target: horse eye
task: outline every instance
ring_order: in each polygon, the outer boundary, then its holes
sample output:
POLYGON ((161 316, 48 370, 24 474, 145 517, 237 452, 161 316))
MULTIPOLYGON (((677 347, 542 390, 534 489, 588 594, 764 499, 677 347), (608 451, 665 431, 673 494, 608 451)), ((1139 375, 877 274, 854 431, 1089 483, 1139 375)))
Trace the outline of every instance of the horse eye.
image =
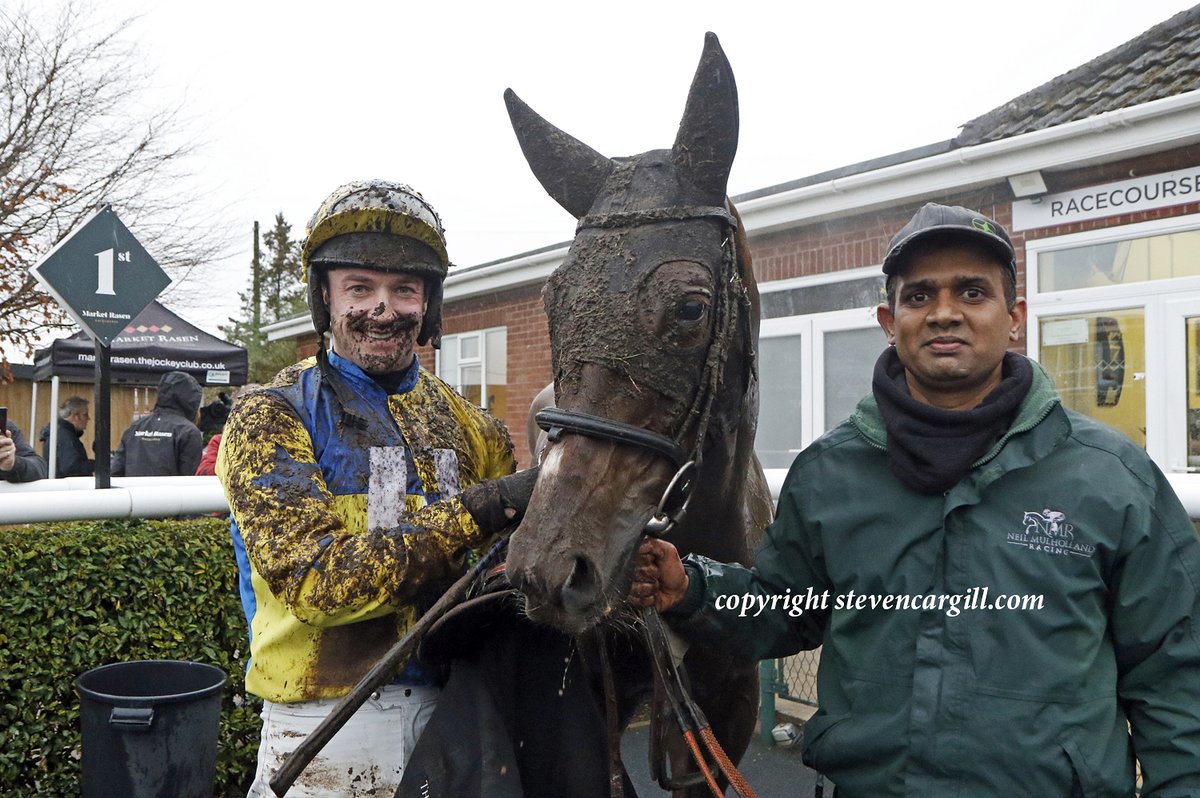
POLYGON ((677 318, 683 321, 693 322, 700 320, 704 315, 707 309, 707 304, 699 300, 689 300, 682 303, 677 310, 677 318))

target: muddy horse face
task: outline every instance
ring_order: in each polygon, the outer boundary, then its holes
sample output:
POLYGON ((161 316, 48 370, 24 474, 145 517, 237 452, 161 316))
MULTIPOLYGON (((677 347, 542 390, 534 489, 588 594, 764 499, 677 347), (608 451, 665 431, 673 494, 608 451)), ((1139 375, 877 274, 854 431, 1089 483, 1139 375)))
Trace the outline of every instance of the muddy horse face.
POLYGON ((552 427, 537 486, 520 529, 512 538, 508 556, 508 576, 525 595, 529 617, 575 633, 591 627, 623 601, 632 575, 632 563, 640 538, 673 477, 687 461, 701 461, 721 425, 722 399, 731 372, 745 371, 728 356, 747 339, 746 288, 740 278, 736 248, 740 226, 726 202, 726 185, 737 141, 737 98, 732 72, 715 36, 709 33, 674 146, 628 158, 607 158, 543 120, 510 91, 505 94, 510 116, 527 161, 547 192, 579 220, 576 236, 565 260, 550 278, 542 294, 550 328, 556 406, 573 419, 552 427), (648 443, 629 440, 620 430, 644 430, 656 436, 648 443), (618 434, 597 434, 586 427, 613 422, 618 434))

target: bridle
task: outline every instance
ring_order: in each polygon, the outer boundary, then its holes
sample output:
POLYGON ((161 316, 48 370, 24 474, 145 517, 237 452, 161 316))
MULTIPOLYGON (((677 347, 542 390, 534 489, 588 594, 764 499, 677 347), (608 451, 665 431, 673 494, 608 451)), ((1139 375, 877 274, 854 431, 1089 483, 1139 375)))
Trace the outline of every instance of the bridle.
POLYGON ((545 408, 535 415, 536 424, 547 432, 548 441, 559 441, 566 432, 647 449, 670 461, 676 470, 657 506, 655 514, 646 523, 643 533, 657 537, 665 535, 683 516, 687 507, 698 466, 696 459, 688 459, 682 446, 675 440, 648 430, 604 417, 556 408, 545 408))
POLYGON ((586 229, 608 229, 696 219, 716 219, 724 225, 722 269, 718 274, 713 306, 715 317, 713 333, 708 346, 701 378, 689 409, 672 437, 606 417, 555 408, 548 408, 536 413, 535 420, 551 442, 560 440, 564 434, 571 433, 645 449, 671 462, 675 470, 652 516, 644 527, 644 533, 656 537, 664 536, 681 520, 686 512, 703 455, 713 405, 735 331, 737 307, 747 301, 737 262, 736 240, 737 220, 727 208, 716 206, 684 206, 585 216, 579 219, 576 232, 586 229), (728 273, 730 279, 722 281, 721 275, 728 273))

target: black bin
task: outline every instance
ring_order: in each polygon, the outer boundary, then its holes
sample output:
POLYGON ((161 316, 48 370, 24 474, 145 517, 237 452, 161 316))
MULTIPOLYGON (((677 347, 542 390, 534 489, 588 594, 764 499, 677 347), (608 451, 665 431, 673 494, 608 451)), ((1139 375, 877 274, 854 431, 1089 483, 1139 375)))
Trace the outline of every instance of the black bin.
POLYGON ((227 676, 219 667, 187 661, 150 660, 115 663, 85 672, 75 680, 81 704, 82 756, 82 798, 212 798, 222 692, 227 676))

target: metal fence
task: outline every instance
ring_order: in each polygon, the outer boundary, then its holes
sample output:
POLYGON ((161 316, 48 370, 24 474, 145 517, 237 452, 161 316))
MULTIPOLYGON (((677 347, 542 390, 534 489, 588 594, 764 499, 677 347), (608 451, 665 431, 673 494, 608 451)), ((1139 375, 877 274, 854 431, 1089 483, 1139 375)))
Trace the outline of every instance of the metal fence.
POLYGON ((817 707, 817 672, 820 656, 820 648, 783 658, 760 661, 760 735, 764 745, 773 745, 772 731, 777 722, 776 717, 780 708, 777 703, 780 699, 811 707, 817 707))

